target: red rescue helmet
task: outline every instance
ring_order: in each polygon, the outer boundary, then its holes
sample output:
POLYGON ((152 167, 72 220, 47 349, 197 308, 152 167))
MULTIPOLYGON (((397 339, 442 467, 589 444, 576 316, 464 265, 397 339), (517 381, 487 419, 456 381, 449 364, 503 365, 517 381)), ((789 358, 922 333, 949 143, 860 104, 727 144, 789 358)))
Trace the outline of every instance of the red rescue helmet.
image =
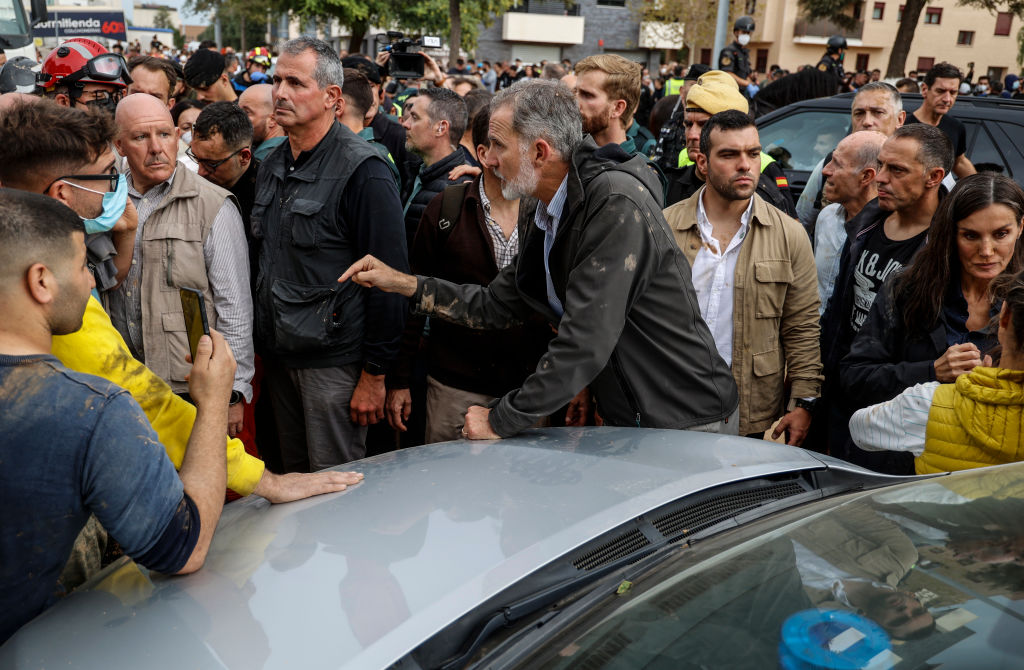
POLYGON ((254 62, 257 64, 268 68, 271 67, 271 62, 270 51, 265 47, 256 47, 248 52, 247 57, 247 62, 254 62))
POLYGON ((51 90, 58 84, 72 85, 88 83, 105 84, 126 88, 132 81, 125 62, 120 54, 112 53, 96 41, 86 38, 74 38, 68 40, 49 53, 43 62, 41 69, 42 86, 47 90, 51 90))

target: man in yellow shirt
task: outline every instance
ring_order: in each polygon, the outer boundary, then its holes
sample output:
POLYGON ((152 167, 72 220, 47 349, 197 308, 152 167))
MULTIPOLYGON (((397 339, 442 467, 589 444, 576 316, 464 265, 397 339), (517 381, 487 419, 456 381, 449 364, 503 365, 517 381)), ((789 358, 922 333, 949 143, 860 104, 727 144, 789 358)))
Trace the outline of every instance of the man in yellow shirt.
MULTIPOLYGON (((45 101, 13 105, 0 116, 0 186, 41 193, 64 203, 85 219, 87 229, 98 230, 131 214, 130 207, 122 203, 119 212, 114 202, 119 174, 109 171, 113 156, 110 146, 114 130, 109 119, 45 101)), ((73 334, 53 337, 53 353, 67 368, 108 379, 129 391, 142 408, 176 468, 180 467, 196 415, 196 408, 175 395, 169 386, 130 354, 125 343, 94 295, 89 299, 81 329, 73 334)), ((277 475, 266 470, 262 461, 246 453, 241 440, 229 439, 227 443, 227 486, 241 495, 257 494, 276 504, 341 490, 361 480, 361 474, 347 472, 277 475)))

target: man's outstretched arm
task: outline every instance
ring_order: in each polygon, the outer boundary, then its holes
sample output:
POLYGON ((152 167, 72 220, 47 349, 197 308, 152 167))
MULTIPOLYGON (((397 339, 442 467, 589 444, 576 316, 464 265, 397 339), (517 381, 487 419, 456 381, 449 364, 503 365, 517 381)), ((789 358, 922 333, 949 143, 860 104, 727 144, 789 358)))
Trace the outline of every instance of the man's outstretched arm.
MULTIPOLYGON (((166 383, 132 356, 122 338, 97 300, 89 298, 81 329, 73 334, 54 337, 52 341, 53 354, 70 369, 104 378, 126 389, 141 407, 174 466, 180 469, 186 453, 188 441, 196 419, 196 408, 176 395, 166 383)), ((266 470, 262 461, 246 452, 240 439, 223 437, 226 441, 227 486, 241 495, 257 494, 273 503, 288 502, 319 494, 340 491, 361 480, 361 474, 336 472, 288 475, 277 475, 266 470)))

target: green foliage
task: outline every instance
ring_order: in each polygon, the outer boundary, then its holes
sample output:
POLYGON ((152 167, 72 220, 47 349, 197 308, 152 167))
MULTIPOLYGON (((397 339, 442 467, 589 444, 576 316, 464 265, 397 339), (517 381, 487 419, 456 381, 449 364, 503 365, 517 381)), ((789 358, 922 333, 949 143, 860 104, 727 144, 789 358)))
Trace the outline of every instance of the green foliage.
POLYGON ((857 21, 852 14, 853 7, 857 4, 861 4, 862 0, 799 0, 798 4, 806 18, 813 20, 825 19, 834 23, 841 28, 849 30, 855 28, 857 21))
MULTIPOLYGON (((714 36, 717 11, 717 3, 712 0, 662 0, 658 2, 630 2, 631 9, 639 14, 642 21, 658 22, 677 27, 672 36, 678 43, 680 48, 693 49, 699 42, 709 44, 714 36)), ((731 12, 735 18, 743 14, 746 8, 736 1, 731 12)))
POLYGON ((154 27, 163 29, 174 28, 170 19, 170 11, 165 7, 161 7, 155 16, 153 21, 154 27))
POLYGON ((1017 32, 1017 46, 1018 44, 1017 63, 1018 67, 1024 65, 1024 26, 1017 32))

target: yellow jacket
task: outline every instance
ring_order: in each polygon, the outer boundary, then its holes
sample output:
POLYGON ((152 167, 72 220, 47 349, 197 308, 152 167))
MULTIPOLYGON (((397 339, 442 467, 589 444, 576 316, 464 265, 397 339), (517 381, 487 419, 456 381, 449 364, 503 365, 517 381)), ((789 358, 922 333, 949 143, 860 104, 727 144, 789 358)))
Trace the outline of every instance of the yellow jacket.
POLYGON ((1024 371, 979 367, 959 377, 954 384, 943 384, 938 387, 933 398, 926 428, 925 451, 915 461, 916 471, 920 474, 953 471, 1024 460, 1024 371))
MULTIPOLYGON (((76 333, 51 338, 53 354, 69 369, 103 378, 127 389, 142 408, 175 467, 180 468, 196 416, 195 407, 174 394, 165 382, 132 356, 124 341, 95 297, 90 296, 81 327, 76 333)), ((264 465, 262 461, 246 453, 240 440, 232 438, 227 440, 227 486, 241 495, 251 494, 263 475, 264 465)))

